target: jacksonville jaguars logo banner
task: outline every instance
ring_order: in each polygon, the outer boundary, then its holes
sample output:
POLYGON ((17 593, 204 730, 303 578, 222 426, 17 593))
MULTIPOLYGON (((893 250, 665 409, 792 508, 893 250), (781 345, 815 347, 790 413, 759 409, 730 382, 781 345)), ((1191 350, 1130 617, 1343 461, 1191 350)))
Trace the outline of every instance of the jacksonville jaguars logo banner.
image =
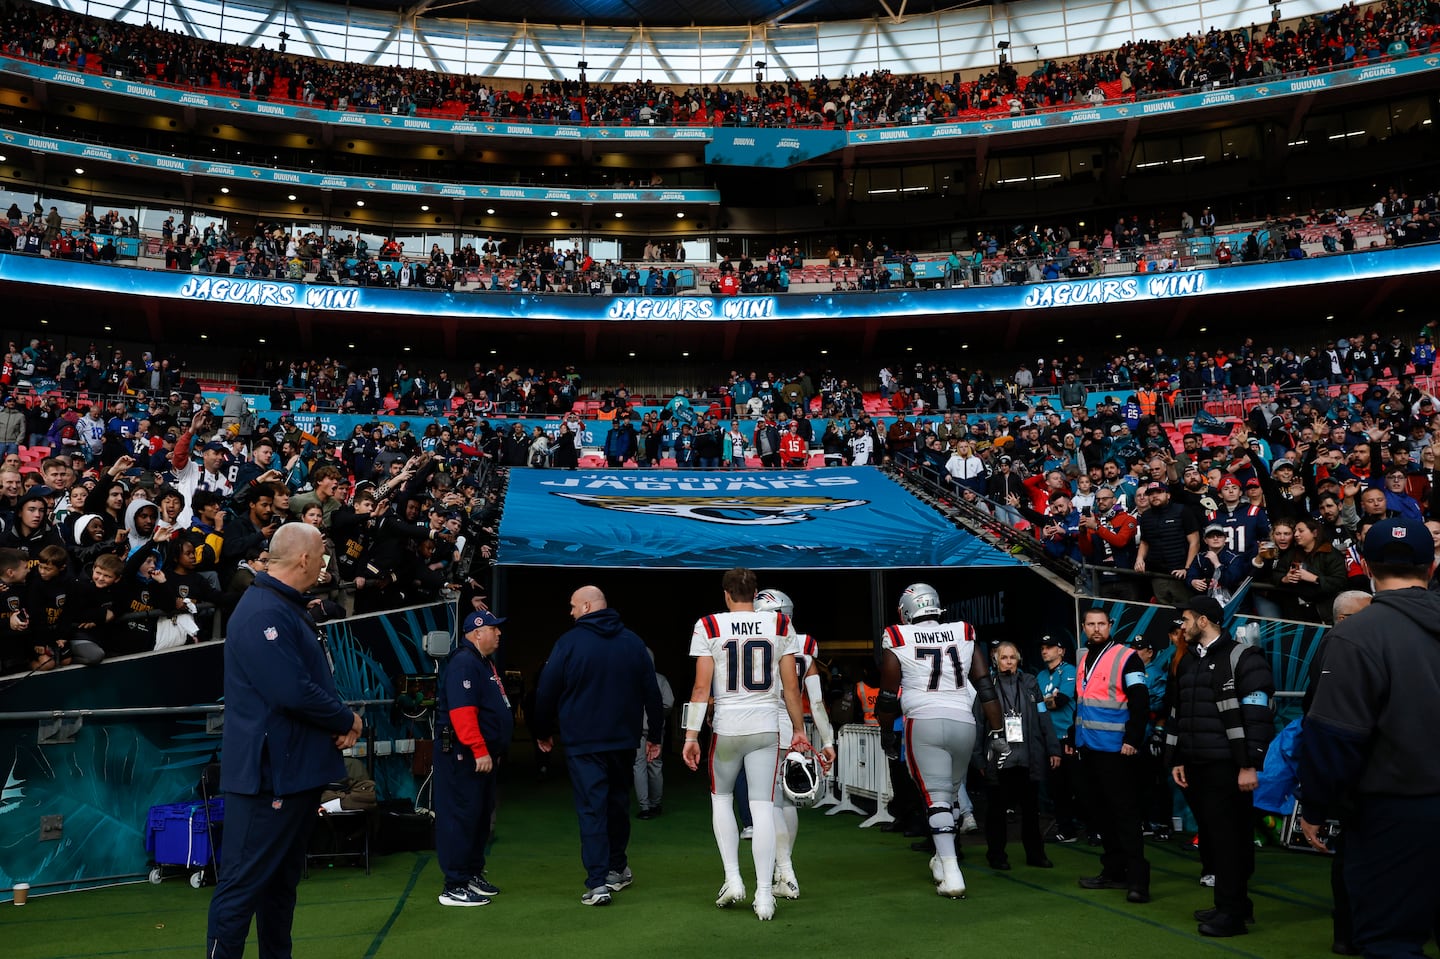
POLYGON ((567 472, 540 470, 512 470, 500 533, 499 564, 514 565, 680 568, 856 569, 947 566, 1016 566, 1018 561, 952 524, 880 471, 868 467, 801 471, 732 471, 624 470, 567 472))

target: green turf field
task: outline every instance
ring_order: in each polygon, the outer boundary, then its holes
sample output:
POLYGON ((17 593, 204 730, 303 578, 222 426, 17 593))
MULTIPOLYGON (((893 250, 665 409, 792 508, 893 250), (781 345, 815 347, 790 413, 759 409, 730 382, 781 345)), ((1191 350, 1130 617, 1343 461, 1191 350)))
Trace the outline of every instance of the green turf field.
MULTIPOLYGON (((1232 955, 1278 959, 1330 955, 1328 863, 1317 855, 1262 849, 1252 890, 1259 922, 1248 936, 1219 941, 1200 938, 1190 912, 1211 905, 1210 890, 1198 886, 1198 862, 1186 843, 1152 843, 1153 903, 1129 906, 1122 892, 1090 892, 1076 886, 1077 877, 1098 872, 1098 850, 1079 844, 1048 847, 1054 870, 1027 868, 1017 842, 1010 849, 1014 872, 988 870, 978 836, 965 837, 969 899, 955 902, 936 896, 923 855, 910 850, 908 839, 859 826, 855 815, 804 811, 795 861, 803 898, 779 902, 774 922, 760 923, 748 907, 717 911, 712 900, 722 880, 702 778, 667 759, 667 800, 662 818, 634 823, 630 855, 636 881, 607 908, 582 907, 583 879, 569 789, 563 778, 538 785, 527 781, 521 768, 505 787, 488 876, 504 891, 490 906, 467 909, 439 907, 440 875, 432 852, 377 857, 372 876, 348 865, 317 869, 300 886, 295 956, 331 959, 447 959, 451 957, 635 957, 693 955, 940 957, 976 947, 1034 959, 1065 957, 1181 957, 1232 955)), ((65 895, 33 896, 25 907, 0 906, 0 939, 6 959, 200 956, 211 889, 195 890, 180 878, 155 887, 145 883, 65 895)), ((742 843, 742 861, 750 883, 749 843, 742 843)))

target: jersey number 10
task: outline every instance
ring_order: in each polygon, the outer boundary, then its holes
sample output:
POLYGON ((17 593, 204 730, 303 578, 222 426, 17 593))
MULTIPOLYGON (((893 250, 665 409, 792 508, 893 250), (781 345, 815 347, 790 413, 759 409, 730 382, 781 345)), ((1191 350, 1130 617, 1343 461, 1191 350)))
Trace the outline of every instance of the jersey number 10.
POLYGON ((736 640, 730 640, 724 644, 727 664, 727 691, 736 693, 742 684, 745 690, 755 692, 773 689, 773 647, 770 642, 763 640, 749 640, 742 645, 736 640), (743 671, 741 665, 742 657, 744 661, 743 671))

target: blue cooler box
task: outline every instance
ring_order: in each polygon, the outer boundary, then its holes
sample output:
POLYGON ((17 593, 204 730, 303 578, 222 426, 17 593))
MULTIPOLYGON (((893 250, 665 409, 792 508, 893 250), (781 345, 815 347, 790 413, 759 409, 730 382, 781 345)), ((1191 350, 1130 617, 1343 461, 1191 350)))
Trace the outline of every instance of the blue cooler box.
POLYGON ((145 837, 145 848, 156 864, 188 867, 208 865, 217 859, 217 850, 211 849, 211 835, 218 841, 224 815, 223 798, 215 798, 205 802, 193 802, 153 806, 149 811, 145 837))

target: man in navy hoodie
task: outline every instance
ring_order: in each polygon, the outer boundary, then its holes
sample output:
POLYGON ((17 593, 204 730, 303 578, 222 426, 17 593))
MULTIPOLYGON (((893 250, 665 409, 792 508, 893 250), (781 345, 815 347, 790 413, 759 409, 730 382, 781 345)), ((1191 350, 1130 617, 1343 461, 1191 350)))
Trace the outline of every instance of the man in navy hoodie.
POLYGON ((629 812, 635 744, 642 734, 642 713, 647 722, 647 760, 659 756, 663 718, 661 697, 650 658, 642 639, 625 627, 598 587, 584 586, 572 595, 569 608, 576 625, 559 638, 540 676, 531 726, 541 751, 550 752, 557 723, 564 742, 579 822, 587 889, 581 900, 584 905, 608 905, 612 894, 633 882, 626 854, 630 831, 629 812))
POLYGON ((296 522, 280 528, 271 540, 269 570, 258 574, 230 618, 224 658, 225 722, 222 741, 221 788, 225 797, 225 852, 210 909, 206 959, 240 959, 253 916, 256 920, 259 954, 267 959, 289 959, 297 885, 303 870, 305 850, 323 786, 346 775, 341 753, 359 738, 363 720, 340 700, 319 631, 307 612, 305 592, 317 583, 324 546, 317 528, 296 522))

